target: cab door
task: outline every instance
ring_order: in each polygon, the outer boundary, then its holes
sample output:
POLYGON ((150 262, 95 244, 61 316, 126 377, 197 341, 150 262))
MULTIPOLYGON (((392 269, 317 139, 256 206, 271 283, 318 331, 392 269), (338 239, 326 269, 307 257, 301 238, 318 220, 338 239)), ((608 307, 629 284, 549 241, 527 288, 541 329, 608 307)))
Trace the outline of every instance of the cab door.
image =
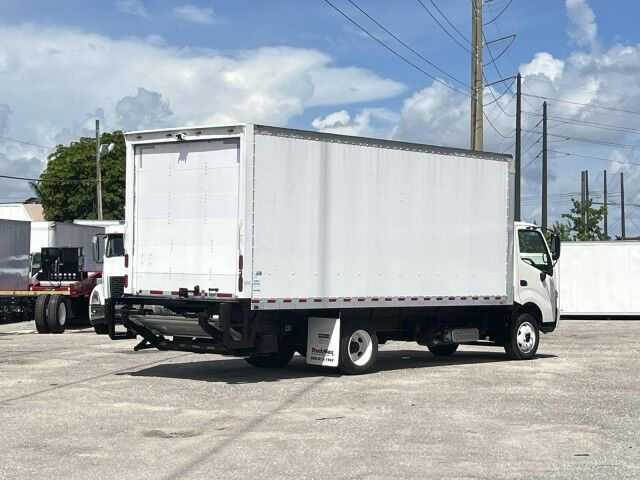
POLYGON ((556 291, 552 260, 547 244, 540 230, 534 227, 523 226, 517 228, 516 281, 516 301, 520 304, 531 302, 538 306, 542 312, 543 322, 555 322, 557 313, 556 291))

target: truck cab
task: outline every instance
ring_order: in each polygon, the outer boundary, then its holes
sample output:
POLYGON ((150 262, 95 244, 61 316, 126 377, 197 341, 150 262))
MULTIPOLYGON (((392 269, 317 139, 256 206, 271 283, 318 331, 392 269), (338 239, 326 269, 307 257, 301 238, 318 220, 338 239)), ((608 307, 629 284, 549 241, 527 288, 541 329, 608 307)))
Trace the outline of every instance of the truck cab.
POLYGON ((94 236, 93 243, 93 251, 94 261, 103 265, 102 277, 91 293, 89 305, 89 319, 97 334, 108 334, 108 327, 104 312, 105 299, 121 296, 124 289, 124 278, 126 271, 124 252, 124 225, 106 226, 105 233, 94 236))

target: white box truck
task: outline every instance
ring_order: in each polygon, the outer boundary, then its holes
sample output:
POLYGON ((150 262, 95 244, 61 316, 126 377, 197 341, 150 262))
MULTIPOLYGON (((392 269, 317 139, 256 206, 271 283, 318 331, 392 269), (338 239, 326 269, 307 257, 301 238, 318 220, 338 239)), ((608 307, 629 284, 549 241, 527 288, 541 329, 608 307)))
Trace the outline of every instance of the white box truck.
POLYGON ((640 317, 640 297, 639 293, 640 281, 640 241, 592 241, 588 242, 563 242, 563 258, 558 264, 558 290, 560 294, 560 314, 564 317, 640 317))
POLYGON ((553 242, 551 253, 540 230, 534 225, 513 222, 513 164, 510 156, 407 143, 246 124, 223 126, 134 132, 126 134, 125 295, 106 301, 110 337, 117 339, 114 310, 119 306, 128 337, 135 333, 143 338, 137 347, 237 355, 257 366, 284 366, 297 351, 310 363, 336 366, 346 373, 363 373, 374 367, 379 343, 389 340, 418 341, 436 355, 453 355, 459 343, 482 342, 503 345, 510 359, 532 358, 538 346, 539 333, 553 331, 558 321, 552 262, 560 255, 553 242))

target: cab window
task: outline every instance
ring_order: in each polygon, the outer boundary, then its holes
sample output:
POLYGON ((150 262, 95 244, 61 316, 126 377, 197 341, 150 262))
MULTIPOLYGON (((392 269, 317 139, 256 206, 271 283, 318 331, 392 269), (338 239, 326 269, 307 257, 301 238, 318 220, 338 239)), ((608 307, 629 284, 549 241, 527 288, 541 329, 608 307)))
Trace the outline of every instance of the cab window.
POLYGON ((105 255, 107 258, 123 256, 124 252, 123 235, 110 235, 107 240, 106 250, 105 255))
POLYGON ((518 235, 520 254, 521 260, 535 267, 542 271, 549 272, 551 271, 551 264, 550 257, 541 233, 536 230, 519 230, 518 235))

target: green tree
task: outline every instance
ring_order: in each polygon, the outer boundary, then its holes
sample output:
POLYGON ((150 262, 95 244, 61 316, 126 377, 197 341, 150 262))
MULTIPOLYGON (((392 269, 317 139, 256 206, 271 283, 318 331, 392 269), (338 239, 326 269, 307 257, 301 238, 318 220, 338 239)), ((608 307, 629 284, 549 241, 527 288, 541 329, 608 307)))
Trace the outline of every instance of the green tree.
POLYGON ((568 224, 556 221, 550 230, 555 233, 559 235, 561 241, 568 241, 572 240, 571 235, 570 228, 568 224))
MULTIPOLYGON (((43 205, 45 219, 53 221, 70 221, 74 219, 97 219, 96 182, 95 139, 83 137, 67 146, 58 145, 54 153, 49 155, 47 166, 40 176, 40 181, 32 184, 43 205)), ((101 159, 103 209, 103 219, 120 219, 124 218, 125 176, 125 145, 122 131, 101 134, 101 144, 114 143, 115 148, 101 159)))
POLYGON ((598 208, 593 208, 593 201, 589 199, 582 201, 571 199, 573 205, 570 212, 562 214, 562 218, 567 219, 567 223, 563 223, 555 222, 562 230, 560 233, 573 240, 581 241, 596 240, 606 240, 605 236, 600 227, 600 225, 607 211, 604 205, 598 208))

